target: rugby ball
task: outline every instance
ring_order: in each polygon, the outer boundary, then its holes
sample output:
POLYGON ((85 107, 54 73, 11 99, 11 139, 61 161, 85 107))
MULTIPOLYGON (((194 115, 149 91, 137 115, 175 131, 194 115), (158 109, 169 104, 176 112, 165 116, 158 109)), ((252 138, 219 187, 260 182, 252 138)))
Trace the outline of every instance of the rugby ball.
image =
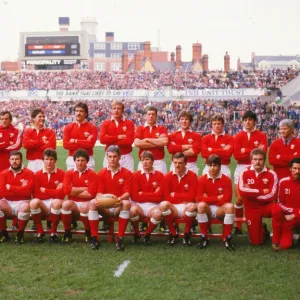
POLYGON ((97 207, 104 208, 111 208, 115 207, 115 206, 119 201, 117 197, 115 195, 111 194, 103 194, 97 197, 96 196, 95 202, 97 207))

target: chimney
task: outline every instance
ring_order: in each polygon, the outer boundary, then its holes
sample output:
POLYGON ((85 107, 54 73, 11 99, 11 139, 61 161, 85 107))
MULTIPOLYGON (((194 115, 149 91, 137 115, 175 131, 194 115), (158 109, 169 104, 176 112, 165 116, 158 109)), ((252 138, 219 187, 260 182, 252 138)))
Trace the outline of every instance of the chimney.
POLYGON ((68 30, 70 23, 70 18, 68 17, 59 17, 58 19, 60 31, 68 31, 68 30))
POLYGON ((137 51, 135 55, 135 69, 136 71, 140 71, 141 69, 141 52, 139 51, 137 51))
POLYGON ((193 64, 196 60, 200 60, 201 58, 201 51, 202 45, 199 43, 194 43, 193 46, 193 51, 192 62, 193 64))
POLYGON ((175 53, 173 52, 172 51, 170 55, 171 59, 171 62, 174 62, 175 60, 175 53))
POLYGON ((122 56, 122 70, 123 72, 127 72, 128 70, 128 52, 125 50, 122 56))
POLYGON ((114 32, 106 32, 105 35, 105 41, 108 42, 113 42, 114 40, 114 32))
POLYGON ((224 57, 224 72, 228 72, 230 69, 230 57, 228 53, 227 51, 224 57))
POLYGON ((151 42, 149 41, 145 41, 144 44, 144 57, 145 59, 148 58, 151 60, 152 58, 151 46, 151 42))
POLYGON ((208 55, 206 54, 204 54, 202 60, 203 67, 203 71, 208 71, 208 55))
POLYGON ((178 45, 176 47, 176 69, 177 69, 182 65, 181 56, 181 47, 182 46, 178 45))

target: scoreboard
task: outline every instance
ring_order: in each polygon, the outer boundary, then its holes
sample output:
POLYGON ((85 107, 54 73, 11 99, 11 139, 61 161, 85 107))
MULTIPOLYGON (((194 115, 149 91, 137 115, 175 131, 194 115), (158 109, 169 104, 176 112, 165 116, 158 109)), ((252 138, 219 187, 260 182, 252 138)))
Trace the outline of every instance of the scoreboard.
POLYGON ((80 44, 78 43, 68 43, 60 44, 52 43, 50 44, 25 44, 25 56, 30 57, 55 56, 80 56, 80 44))

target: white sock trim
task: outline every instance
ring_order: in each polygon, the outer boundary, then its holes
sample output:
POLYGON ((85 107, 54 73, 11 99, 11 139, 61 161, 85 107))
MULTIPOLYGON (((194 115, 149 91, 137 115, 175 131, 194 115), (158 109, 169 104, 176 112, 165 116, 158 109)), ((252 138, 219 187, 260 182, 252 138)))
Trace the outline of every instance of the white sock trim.
POLYGON ((236 214, 225 214, 224 220, 224 224, 226 224, 230 225, 234 223, 235 215, 236 214))
POLYGON ((199 214, 198 212, 197 217, 198 223, 204 223, 208 222, 208 218, 207 214, 199 214))
POLYGON ((125 219, 129 219, 130 218, 130 214, 129 211, 120 211, 119 217, 125 219))
POLYGON ((28 212, 29 213, 18 212, 18 219, 26 221, 30 219, 30 213, 28 212))
POLYGON ((242 205, 238 205, 234 204, 234 207, 238 209, 242 209, 244 207, 243 203, 242 205))
POLYGON ((172 213, 171 209, 166 210, 168 211, 163 211, 162 214, 163 216, 167 216, 171 214, 172 213))
POLYGON ((52 214, 59 215, 61 214, 61 209, 56 210, 52 208, 50 210, 52 214))
POLYGON ((84 214, 85 213, 80 213, 80 216, 84 217, 88 217, 90 215, 88 213, 84 214))
POLYGON ((134 222, 139 220, 139 216, 134 216, 136 217, 132 217, 131 216, 130 221, 134 222))
POLYGON ((154 224, 154 225, 158 225, 161 221, 160 220, 158 221, 156 220, 152 217, 151 216, 150 222, 154 224))
POLYGON ((37 214, 41 213, 41 208, 37 208, 39 209, 30 209, 31 214, 37 214))
POLYGON ((197 212, 191 212, 187 211, 186 210, 185 215, 191 218, 196 216, 197 214, 197 212))
POLYGON ((99 220, 99 215, 98 211, 94 211, 90 210, 88 214, 88 219, 91 220, 99 220))
POLYGON ((72 214, 72 210, 66 210, 62 209, 61 213, 67 215, 68 214, 72 214))
POLYGON ((5 217, 5 213, 4 215, 3 211, 0 211, 0 218, 3 217, 5 217))

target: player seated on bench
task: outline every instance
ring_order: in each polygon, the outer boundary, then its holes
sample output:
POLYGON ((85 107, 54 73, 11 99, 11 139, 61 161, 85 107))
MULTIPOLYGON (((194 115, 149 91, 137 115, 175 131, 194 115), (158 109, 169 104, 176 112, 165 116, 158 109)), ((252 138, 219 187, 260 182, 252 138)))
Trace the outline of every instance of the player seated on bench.
POLYGON ((174 222, 176 219, 181 218, 185 221, 185 225, 183 243, 185 245, 191 245, 190 232, 196 216, 196 193, 198 176, 193 172, 186 169, 187 157, 182 153, 176 153, 173 157, 174 170, 165 175, 164 188, 164 196, 166 201, 161 202, 160 209, 167 225, 170 231, 170 234, 168 242, 169 245, 175 245, 178 238, 178 235, 174 226, 174 222))
POLYGON ((213 153, 208 158, 206 162, 208 169, 208 173, 202 176, 198 179, 197 198, 198 203, 197 206, 197 218, 201 234, 201 239, 196 248, 202 249, 207 248, 209 244, 208 231, 208 223, 210 219, 216 219, 223 222, 223 227, 222 238, 224 246, 229 250, 234 250, 231 240, 231 232, 235 217, 234 212, 234 207, 232 203, 232 180, 221 172, 221 158, 213 153))

